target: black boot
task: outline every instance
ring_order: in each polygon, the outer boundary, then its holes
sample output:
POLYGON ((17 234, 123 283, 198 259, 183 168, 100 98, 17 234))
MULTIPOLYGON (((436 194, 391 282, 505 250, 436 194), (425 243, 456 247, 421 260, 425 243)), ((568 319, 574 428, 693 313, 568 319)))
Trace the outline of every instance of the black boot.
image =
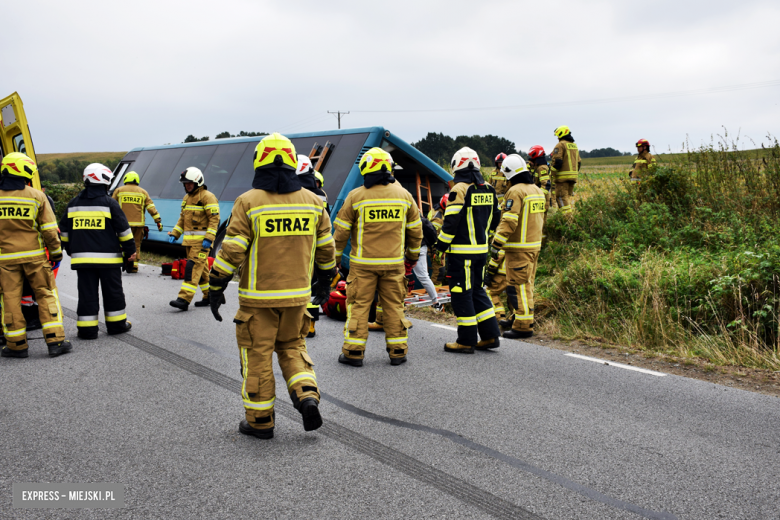
POLYGON ((359 359, 347 358, 343 353, 339 355, 338 361, 339 363, 346 364, 356 367, 363 367, 363 359, 359 359))
POLYGON ((42 329, 42 324, 40 320, 41 319, 35 318, 27 322, 26 329, 28 331, 32 331, 42 329))
POLYGON ((390 358, 391 365, 395 366, 400 365, 406 362, 408 357, 404 356, 403 357, 397 358, 390 358))
POLYGON ((503 338, 514 339, 518 339, 529 338, 533 336, 533 330, 523 331, 519 331, 512 329, 503 333, 503 338))
POLYGON ((500 345, 500 341, 499 337, 480 341, 475 347, 476 350, 486 350, 498 348, 500 345))
POLYGON ((502 329, 511 329, 513 325, 514 321, 514 315, 511 315, 509 318, 500 320, 498 321, 499 325, 502 329))
POLYGON ((110 335, 114 335, 121 334, 127 332, 131 330, 132 326, 131 322, 127 321, 126 320, 124 328, 120 329, 108 329, 107 333, 110 335))
POLYGON ((49 357, 55 357, 68 352, 72 351, 72 346, 70 342, 66 340, 56 343, 48 344, 49 357))
POLYGON ((88 340, 94 340, 98 338, 98 330, 94 330, 93 332, 87 332, 80 330, 77 332, 77 336, 79 339, 88 340))
POLYGON ((177 298, 176 300, 173 300, 169 302, 170 306, 174 307, 183 311, 187 311, 189 306, 189 302, 181 298, 177 298))
POLYGON ((299 407, 299 410, 302 416, 304 428, 305 431, 312 431, 317 429, 322 426, 323 422, 318 407, 318 402, 313 396, 302 400, 299 407))
POLYGON ((253 436, 262 439, 269 439, 273 438, 274 434, 274 428, 264 429, 257 429, 251 426, 246 420, 242 420, 239 425, 239 432, 243 434, 253 436))
POLYGON ((0 350, 0 356, 4 357, 21 358, 27 358, 29 355, 27 348, 20 350, 12 350, 6 346, 0 350))

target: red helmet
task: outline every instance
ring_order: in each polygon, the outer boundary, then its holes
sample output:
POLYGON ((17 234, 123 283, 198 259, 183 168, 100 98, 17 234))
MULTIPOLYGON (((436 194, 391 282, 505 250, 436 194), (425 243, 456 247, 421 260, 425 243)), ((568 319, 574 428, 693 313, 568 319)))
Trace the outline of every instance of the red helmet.
POLYGON ((541 145, 535 145, 530 148, 528 152, 528 156, 533 159, 536 159, 545 155, 545 151, 541 145))
POLYGON ((442 210, 446 209, 447 201, 448 203, 448 198, 449 194, 447 193, 445 193, 441 198, 439 204, 442 209, 442 210))
POLYGON ((505 153, 499 153, 495 158, 495 165, 498 166, 498 164, 503 162, 504 158, 505 160, 507 156, 505 153))
POLYGON ((639 139, 636 144, 636 147, 639 147, 644 145, 648 146, 649 149, 650 145, 650 144, 648 140, 644 139, 639 139))

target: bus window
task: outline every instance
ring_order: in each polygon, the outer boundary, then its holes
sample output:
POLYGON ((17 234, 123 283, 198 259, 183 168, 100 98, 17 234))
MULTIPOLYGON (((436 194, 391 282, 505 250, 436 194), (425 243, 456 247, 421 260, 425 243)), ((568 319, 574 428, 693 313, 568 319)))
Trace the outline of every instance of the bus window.
MULTIPOLYGON (((146 171, 142 187, 144 187, 152 198, 158 198, 163 189, 174 172, 177 183, 181 172, 174 169, 185 150, 184 148, 171 148, 167 149, 158 150, 146 171)), ((183 188, 181 188, 175 198, 181 198, 184 194, 183 188)))
POLYGON ((225 188, 222 193, 220 200, 225 201, 234 201, 238 196, 251 189, 254 176, 254 153, 257 143, 251 141, 248 145, 225 188))
POLYGON ((244 153, 249 143, 235 143, 233 144, 223 144, 218 146, 211 160, 205 170, 203 171, 208 189, 219 199, 235 168, 244 153))
POLYGON ((19 134, 13 137, 13 139, 14 147, 17 152, 22 152, 20 153, 26 154, 26 147, 23 136, 22 134, 19 134))
POLYGON ((152 161, 155 157, 157 150, 149 150, 140 152, 134 161, 129 165, 129 171, 135 171, 139 176, 142 183, 144 179, 144 175, 152 161))
MULTIPOLYGON (((187 148, 174 168, 172 173, 168 177, 164 189, 161 190, 160 198, 167 199, 183 197, 184 190, 180 181, 180 174, 189 167, 195 167, 199 169, 203 172, 206 168, 217 147, 218 146, 198 146, 187 148)), ((206 185, 209 185, 209 179, 205 176, 206 185)))

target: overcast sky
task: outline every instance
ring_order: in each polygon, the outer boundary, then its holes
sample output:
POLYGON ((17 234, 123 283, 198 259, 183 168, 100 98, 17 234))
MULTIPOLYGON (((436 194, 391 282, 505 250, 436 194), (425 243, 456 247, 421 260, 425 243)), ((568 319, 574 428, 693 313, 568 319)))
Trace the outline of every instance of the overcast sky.
POLYGON ((326 111, 351 111, 343 119, 343 127, 383 126, 411 143, 433 131, 451 135, 494 134, 513 140, 522 151, 535 144, 553 147, 553 128, 566 123, 583 150, 611 146, 629 152, 638 138, 648 138, 658 152, 679 149, 686 136, 697 145, 726 130, 760 142, 769 133, 780 134, 780 2, 759 0, 530 2, 524 1, 322 1, 212 0, 111 2, 104 0, 22 1, 3 5, 1 97, 15 90, 22 96, 38 153, 128 150, 140 146, 180 142, 189 134, 212 137, 225 130, 300 132, 335 129, 337 120, 326 111), (371 112, 502 107, 522 105, 526 108, 463 111, 371 112), (773 82, 772 86, 713 92, 715 88, 773 82), (648 95, 643 101, 581 103, 648 95), (697 90, 705 93, 672 97, 663 94, 697 90))

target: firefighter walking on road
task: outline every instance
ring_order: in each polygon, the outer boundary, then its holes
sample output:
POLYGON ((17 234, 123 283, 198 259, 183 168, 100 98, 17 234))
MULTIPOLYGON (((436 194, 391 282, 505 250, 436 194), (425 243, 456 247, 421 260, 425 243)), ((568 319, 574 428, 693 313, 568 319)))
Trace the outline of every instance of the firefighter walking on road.
POLYGON ((551 155, 557 202, 561 212, 567 215, 573 213, 573 190, 578 178, 578 174, 581 166, 581 161, 578 148, 571 134, 569 127, 560 125, 554 132, 559 141, 555 146, 551 155))
POLYGON ((482 179, 478 154, 470 148, 463 148, 454 155, 451 164, 455 183, 449 195, 442 228, 437 245, 437 251, 447 252, 447 278, 451 294, 451 306, 457 318, 458 330, 457 342, 445 344, 444 350, 448 352, 473 354, 475 349, 484 350, 499 347, 499 337, 500 333, 493 306, 483 287, 483 278, 488 248, 488 235, 497 225, 500 213, 495 190, 482 179))
POLYGON ((313 361, 307 352, 305 338, 310 326, 306 308, 311 296, 312 267, 318 279, 315 302, 321 304, 327 300, 335 270, 334 247, 329 216, 319 196, 302 188, 296 172, 297 158, 292 141, 277 133, 265 137, 257 146, 254 158, 255 174, 251 189, 235 200, 226 236, 212 268, 210 296, 211 308, 216 319, 222 320, 219 311, 225 289, 238 267, 242 265, 239 286, 239 309, 234 318, 243 379, 241 389, 246 418, 238 425, 241 433, 265 439, 273 438, 274 425, 275 382, 272 363, 275 352, 293 404, 301 414, 305 431, 315 430, 323 424, 318 407, 320 398, 313 361))
POLYGON ((187 257, 184 280, 176 300, 170 301, 170 305, 183 311, 187 310, 199 286, 203 295, 202 300, 195 303, 196 308, 209 306, 209 282, 208 257, 220 223, 218 199, 208 190, 201 170, 195 167, 189 167, 179 176, 186 192, 181 205, 181 213, 177 224, 169 234, 169 242, 174 243, 182 235, 187 257))
POLYGON ((640 139, 636 144, 638 155, 633 164, 632 168, 629 172, 629 177, 631 181, 639 182, 642 178, 643 174, 651 168, 654 168, 657 164, 655 157, 650 152, 650 144, 648 140, 644 139, 640 139))
POLYGON ((422 238, 422 224, 417 206, 411 194, 396 181, 392 174, 392 160, 389 153, 379 148, 371 148, 361 158, 358 165, 365 184, 349 193, 335 221, 336 260, 338 264, 347 242, 351 237, 350 270, 347 282, 347 318, 344 331, 344 344, 338 362, 354 366, 362 366, 368 335, 368 315, 377 290, 382 311, 387 350, 392 366, 406 362, 408 333, 411 323, 404 317, 403 309, 407 288, 406 272, 410 272, 418 260, 422 238))
POLYGON ((72 349, 70 342, 65 340, 61 307, 51 267, 58 266, 62 256, 61 242, 58 236, 56 219, 44 193, 29 186, 37 170, 37 165, 26 155, 14 151, 4 157, 0 166, 0 285, 2 292, 0 303, 2 307, 3 329, 6 344, 0 352, 3 357, 28 358, 27 327, 21 305, 24 280, 28 281, 39 305, 43 332, 50 356, 55 356, 68 352, 72 349), (46 258, 45 248, 49 250, 49 259, 46 258))
POLYGON ((102 291, 105 320, 108 334, 119 334, 130 330, 131 325, 127 320, 126 307, 121 274, 123 263, 135 261, 136 253, 132 232, 125 216, 118 203, 106 193, 113 176, 112 171, 102 164, 92 163, 83 172, 85 189, 70 201, 59 224, 64 248, 71 258, 71 269, 77 271, 78 283, 77 325, 79 338, 89 340, 98 338, 98 316, 100 307, 98 292, 98 285, 102 291))
POLYGON ((533 335, 534 314, 534 282, 539 253, 541 248, 543 221, 545 206, 545 197, 541 189, 534 185, 534 179, 524 160, 518 155, 512 154, 506 160, 503 167, 504 172, 511 184, 505 199, 506 210, 496 231, 491 248, 491 256, 496 259, 502 249, 505 253, 505 265, 509 287, 507 291, 509 303, 516 309, 511 330, 504 332, 504 338, 527 338, 533 335))
POLYGON ((126 217, 131 228, 136 248, 136 259, 133 263, 131 268, 126 271, 130 273, 137 273, 139 261, 141 260, 141 244, 145 231, 145 211, 152 216, 159 231, 163 230, 161 218, 148 192, 139 186, 140 180, 139 175, 132 170, 124 176, 124 186, 118 188, 112 193, 112 198, 118 202, 126 217))

